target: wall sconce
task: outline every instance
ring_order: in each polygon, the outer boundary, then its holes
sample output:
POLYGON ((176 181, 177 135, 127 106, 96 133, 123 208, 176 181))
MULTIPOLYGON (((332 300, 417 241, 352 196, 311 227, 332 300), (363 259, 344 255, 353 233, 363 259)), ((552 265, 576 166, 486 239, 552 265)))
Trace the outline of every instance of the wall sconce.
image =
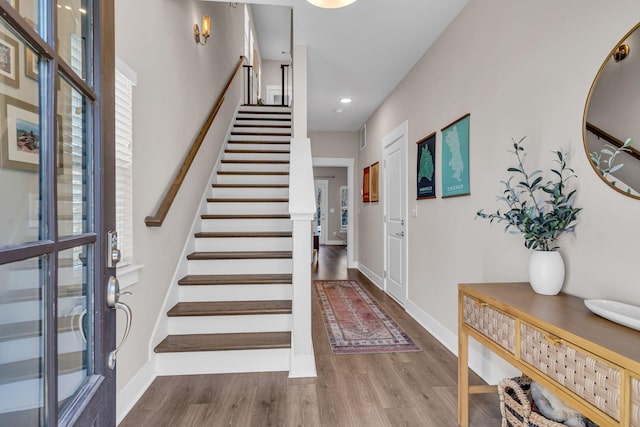
POLYGON ((630 49, 628 45, 624 44, 617 47, 613 54, 613 57, 615 62, 619 62, 623 60, 629 55, 630 51, 630 49))
POLYGON ((211 34, 210 33, 211 29, 210 24, 210 17, 205 15, 202 19, 202 31, 201 33, 198 24, 194 24, 193 30, 194 32, 194 38, 196 43, 201 45, 205 45, 207 41, 211 34), (204 42, 201 41, 201 36, 204 40, 204 42))

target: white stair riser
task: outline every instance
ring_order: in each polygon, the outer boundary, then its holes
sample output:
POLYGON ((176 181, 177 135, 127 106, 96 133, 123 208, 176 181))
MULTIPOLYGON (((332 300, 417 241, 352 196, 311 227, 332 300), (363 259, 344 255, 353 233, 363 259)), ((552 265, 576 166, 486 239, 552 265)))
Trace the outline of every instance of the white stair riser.
POLYGON ((202 251, 214 252, 223 251, 292 251, 292 239, 285 237, 269 237, 249 238, 245 237, 223 238, 196 238, 195 243, 195 251, 202 251))
POLYGON ((216 198, 254 198, 252 199, 269 198, 288 199, 289 195, 289 188, 272 188, 266 187, 262 188, 258 187, 212 187, 211 193, 211 197, 216 198))
MULTIPOLYGON (((289 214, 289 204, 285 202, 209 202, 207 205, 207 213, 210 214, 289 214)), ((249 229, 245 231, 257 231, 249 229)))
MULTIPOLYGON (((0 364, 9 363, 23 360, 27 360, 37 358, 41 356, 41 337, 30 337, 26 338, 0 342, 0 364)), ((58 354, 81 351, 84 350, 86 346, 79 331, 61 333, 58 337, 58 354)))
POLYGON ((179 298, 181 302, 210 301, 238 301, 242 300, 251 301, 278 300, 292 300, 292 284, 274 284, 272 285, 211 285, 179 286, 179 298))
POLYGON ((245 115, 243 115, 241 120, 236 120, 234 125, 253 125, 266 126, 270 125, 281 126, 287 126, 291 127, 291 122, 290 118, 286 117, 281 117, 281 119, 287 118, 287 120, 282 120, 260 119, 245 119, 245 115))
POLYGON ((205 232, 237 232, 252 231, 256 232, 277 231, 292 231, 292 222, 288 219, 232 219, 228 220, 222 219, 208 219, 202 221, 201 229, 205 232))
POLYGON ((289 143, 277 144, 265 144, 243 143, 234 143, 230 141, 226 149, 233 150, 271 150, 290 151, 291 147, 289 143))
POLYGON ((291 136, 278 136, 256 135, 230 135, 228 140, 229 142, 236 141, 267 141, 285 143, 290 143, 291 139, 291 136))
MULTIPOLYGON (((41 320, 42 302, 38 300, 34 300, 3 304, 0 305, 0 324, 7 324, 19 322, 23 322, 37 320, 41 320)), ((70 315, 73 310, 80 310, 84 309, 85 298, 78 296, 58 299, 58 311, 59 317, 70 315)))
POLYGON ((255 372, 288 371, 290 362, 290 348, 284 349, 249 350, 169 353, 160 353, 156 355, 156 366, 158 375, 184 375, 230 373, 255 372))
POLYGON ((282 112, 291 113, 292 108, 287 106, 271 105, 262 105, 258 106, 246 105, 242 105, 239 110, 241 113, 246 112, 254 111, 267 112, 282 112))
POLYGON ((257 127, 233 127, 232 132, 248 133, 252 135, 263 134, 277 134, 275 136, 286 136, 291 137, 291 128, 279 128, 257 127))
POLYGON ((222 174, 217 176, 217 184, 270 184, 289 185, 289 175, 226 175, 222 174))
POLYGON ((213 316, 205 316, 173 317, 169 318, 169 325, 168 332, 172 335, 195 334, 233 333, 284 332, 291 330, 291 314, 274 314, 272 315, 213 316))
MULTIPOLYGON (((41 407, 42 379, 31 379, 12 383, 0 384, 0 396, 3 396, 0 400, 0 414, 32 409, 41 407)), ((61 401, 70 397, 77 391, 81 384, 86 378, 87 374, 86 370, 76 371, 58 376, 58 400, 61 401)))
MULTIPOLYGON (((244 161, 249 160, 258 160, 279 161, 283 160, 285 161, 289 161, 289 153, 225 153, 225 160, 240 160, 244 161)), ((268 151, 268 148, 264 149, 268 151)))
POLYGON ((245 274, 248 272, 259 272, 262 274, 291 274, 292 270, 292 264, 291 259, 243 259, 239 260, 188 260, 188 273, 192 275, 219 274, 245 274))
POLYGON ((221 170, 226 171, 242 171, 265 172, 289 172, 290 165, 287 163, 282 163, 274 164, 268 163, 264 164, 258 163, 259 164, 251 163, 222 163, 221 170))

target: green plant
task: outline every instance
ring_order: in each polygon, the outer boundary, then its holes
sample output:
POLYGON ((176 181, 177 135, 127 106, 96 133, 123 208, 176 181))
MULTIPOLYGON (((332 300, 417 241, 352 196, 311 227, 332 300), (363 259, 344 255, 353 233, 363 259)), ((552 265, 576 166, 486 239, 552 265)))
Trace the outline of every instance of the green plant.
POLYGON ((550 169, 553 179, 543 182, 542 170, 536 170, 530 173, 526 172, 524 165, 526 154, 522 145, 525 137, 517 142, 513 139, 513 152, 517 156, 518 166, 507 169, 514 174, 505 181, 500 181, 505 187, 503 195, 496 198, 507 204, 509 210, 487 214, 481 210, 477 212, 476 217, 507 223, 505 231, 523 235, 526 247, 533 250, 552 251, 559 248, 553 244, 564 232, 574 232, 578 215, 581 209, 573 207, 574 198, 576 193, 575 189, 567 193, 566 184, 569 180, 576 177, 574 171, 567 166, 565 153, 558 151, 554 151, 557 167, 550 169), (515 178, 518 183, 512 184, 515 178))
MULTIPOLYGON (((621 169, 624 165, 623 163, 615 164, 615 160, 618 155, 623 152, 631 152, 630 148, 633 143, 632 139, 628 138, 621 146, 617 147, 611 145, 607 145, 599 151, 591 151, 589 154, 592 162, 599 173, 605 178, 617 171, 621 169)), ((617 186, 617 180, 609 178, 609 182, 614 186, 617 186)), ((630 193, 631 189, 627 187, 627 192, 630 193)))

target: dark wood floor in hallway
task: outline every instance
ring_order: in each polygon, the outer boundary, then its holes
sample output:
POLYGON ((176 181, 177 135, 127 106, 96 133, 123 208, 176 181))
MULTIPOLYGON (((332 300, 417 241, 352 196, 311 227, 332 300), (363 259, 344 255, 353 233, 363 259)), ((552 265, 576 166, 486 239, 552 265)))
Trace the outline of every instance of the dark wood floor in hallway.
MULTIPOLYGON (((457 401, 457 358, 427 332, 392 299, 382 292, 357 270, 348 270, 345 248, 337 246, 321 246, 318 261, 313 268, 313 279, 338 280, 353 279, 361 283, 424 351, 412 353, 334 355, 331 351, 315 294, 313 302, 313 337, 318 377, 303 379, 289 379, 286 372, 162 377, 156 379, 120 425, 124 427, 157 426, 359 426, 365 427, 392 426, 456 427, 457 401)), ((499 399, 494 395, 473 395, 471 399, 470 411, 471 427, 500 427, 499 399)), ((482 384, 481 380, 471 372, 470 381, 474 384, 482 384)))

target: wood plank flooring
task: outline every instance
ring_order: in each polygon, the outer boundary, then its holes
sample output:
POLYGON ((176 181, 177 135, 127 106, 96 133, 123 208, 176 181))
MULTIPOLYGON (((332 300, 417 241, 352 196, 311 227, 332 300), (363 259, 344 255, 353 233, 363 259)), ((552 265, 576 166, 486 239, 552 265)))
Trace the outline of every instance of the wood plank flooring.
MULTIPOLYGON (((123 421, 120 427, 159 426, 330 426, 356 426, 360 427, 395 426, 448 427, 457 426, 457 360, 453 355, 409 316, 398 304, 372 284, 358 270, 347 270, 345 248, 334 246, 320 246, 318 263, 313 266, 314 279, 358 280, 375 298, 424 351, 415 353, 335 355, 331 352, 315 295, 313 301, 313 337, 318 374, 317 378, 289 379, 286 373, 264 373, 158 377, 123 421)), ((470 409, 470 424, 474 427, 500 427, 499 401, 496 395, 472 395, 470 409)), ((471 384, 484 384, 477 376, 470 372, 471 384)))

